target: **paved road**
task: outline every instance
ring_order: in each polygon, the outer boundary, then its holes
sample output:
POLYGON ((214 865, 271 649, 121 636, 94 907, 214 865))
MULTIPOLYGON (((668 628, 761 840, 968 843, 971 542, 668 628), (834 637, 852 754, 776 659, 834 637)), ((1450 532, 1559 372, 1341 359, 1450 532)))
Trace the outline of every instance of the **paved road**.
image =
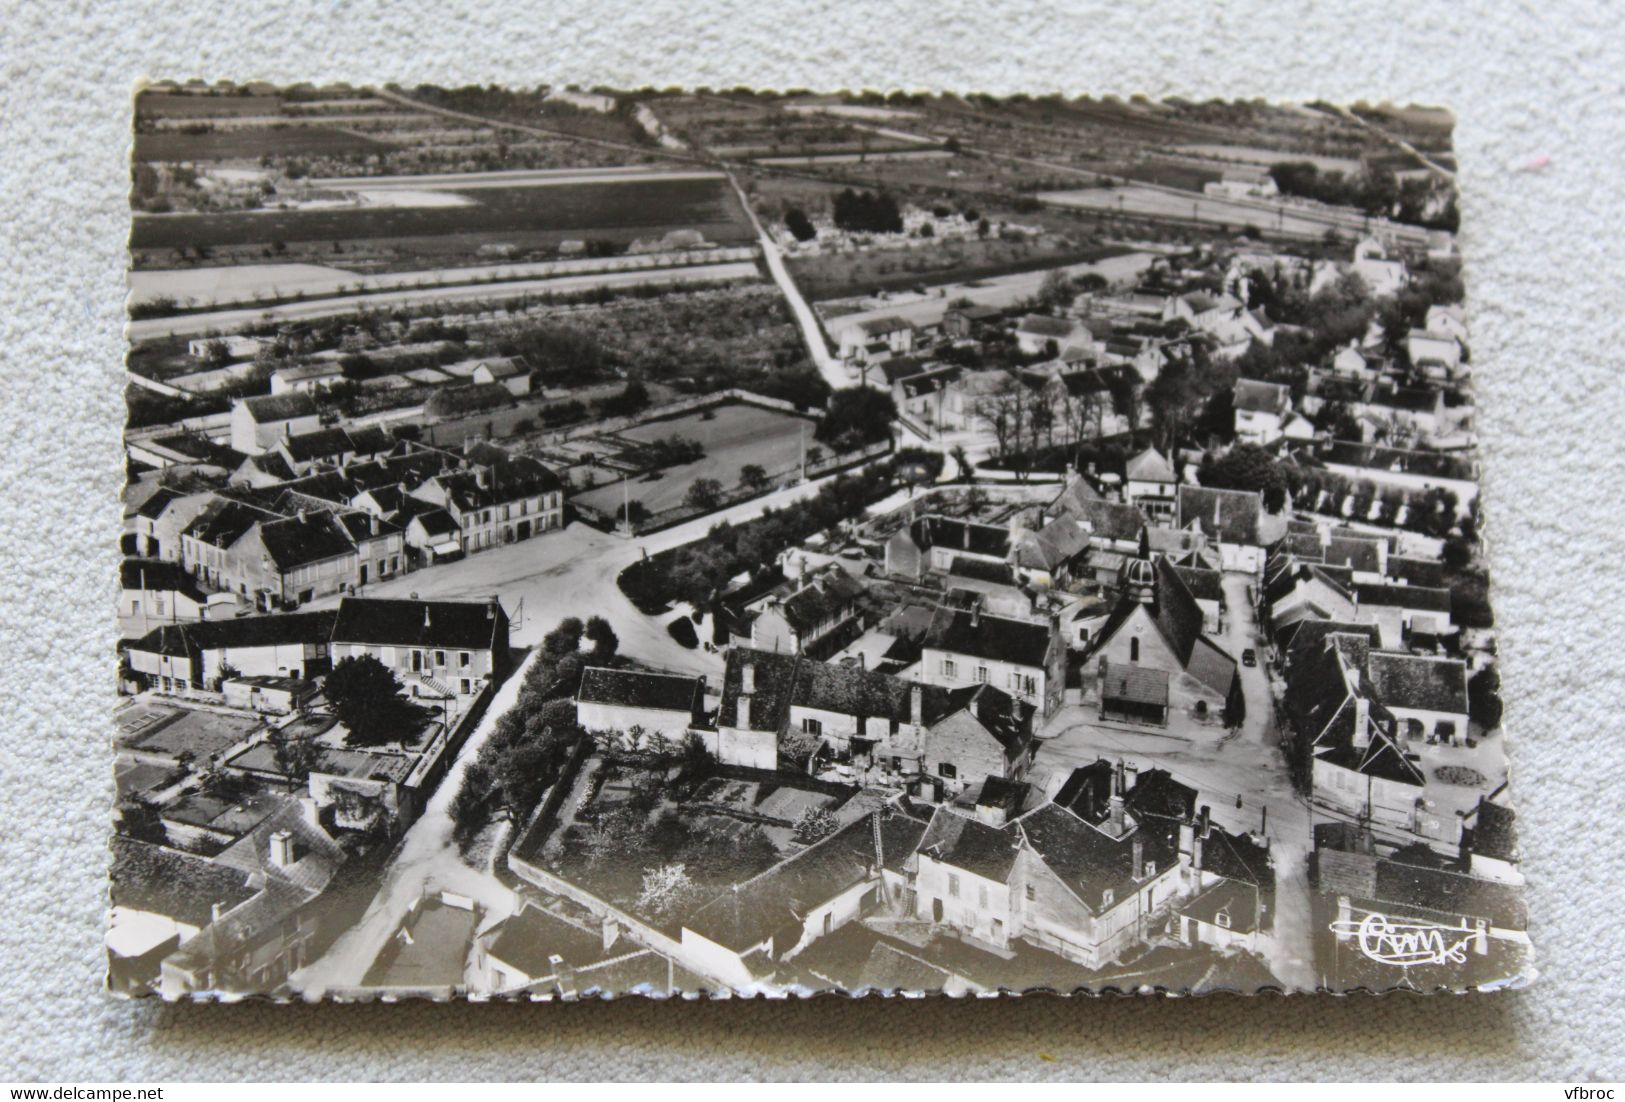
MULTIPOLYGON (((1165 729, 1101 722, 1094 707, 1066 706, 1050 724, 1036 762, 1057 778, 1102 756, 1147 768, 1164 767, 1178 780, 1198 789, 1200 803, 1210 807, 1215 822, 1232 832, 1267 830, 1277 878, 1276 927, 1260 946, 1275 975, 1291 988, 1313 989, 1316 979, 1313 971, 1306 859, 1313 842, 1311 813, 1294 792, 1276 736, 1269 685, 1262 668, 1242 668, 1248 718, 1236 734, 1178 719, 1165 729)), ((1227 574, 1224 581, 1230 619, 1222 641, 1226 650, 1256 646, 1256 623, 1246 599, 1247 575, 1227 574)))
POLYGON ((740 203, 756 231, 768 270, 784 295, 801 330, 804 343, 814 364, 832 389, 842 389, 855 385, 845 366, 829 350, 818 319, 800 291, 784 262, 777 243, 758 218, 734 175, 730 172, 728 176, 740 203))

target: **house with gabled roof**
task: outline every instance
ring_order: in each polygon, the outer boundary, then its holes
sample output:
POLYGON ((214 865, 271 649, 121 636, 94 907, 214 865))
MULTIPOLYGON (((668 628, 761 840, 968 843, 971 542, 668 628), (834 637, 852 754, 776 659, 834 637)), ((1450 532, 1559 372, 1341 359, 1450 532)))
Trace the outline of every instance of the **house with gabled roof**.
POLYGON ((818 658, 826 657, 853 641, 861 631, 861 600, 865 592, 863 584, 835 564, 794 587, 777 587, 748 605, 740 619, 746 630, 732 639, 733 645, 790 653, 805 653, 818 658))
POLYGON ((694 970, 742 989, 773 981, 781 966, 819 939, 870 913, 898 908, 906 898, 907 871, 927 825, 902 806, 888 805, 850 822, 826 838, 789 857, 747 881, 728 888, 682 919, 674 956, 694 970))
MULTIPOLYGON (((314 905, 348 858, 346 852, 323 826, 312 799, 281 800, 277 809, 211 860, 216 866, 233 871, 257 891, 228 909, 222 905, 198 931, 162 959, 156 989, 168 1000, 196 993, 275 992, 293 972, 313 960, 322 923, 314 905)), ((121 890, 116 882, 111 893, 116 904, 121 890)))
POLYGON ((1066 638, 1055 618, 1037 622, 983 614, 979 605, 966 609, 938 607, 921 644, 920 677, 925 683, 952 689, 988 683, 1037 708, 1045 718, 1053 714, 1061 705, 1065 683, 1066 638))
POLYGON ((319 409, 309 393, 291 391, 234 400, 231 415, 231 448, 245 455, 256 455, 275 448, 278 441, 284 437, 314 432, 321 428, 319 409))
POLYGON ((464 451, 465 466, 432 474, 410 491, 414 497, 445 509, 457 523, 462 550, 466 553, 523 540, 564 526, 564 484, 550 468, 527 456, 515 456, 489 444, 470 444, 464 451))
POLYGON ((1360 821, 1395 830, 1432 837, 1448 832, 1453 845, 1458 827, 1430 818, 1423 799, 1427 778, 1406 751, 1406 735, 1394 715, 1377 694, 1367 672, 1371 647, 1368 637, 1334 632, 1321 641, 1320 650, 1296 660, 1282 702, 1294 735, 1294 755, 1298 773, 1314 800, 1360 821))
POLYGON ((495 597, 485 601, 440 601, 347 597, 341 601, 331 632, 331 658, 335 664, 345 658, 371 656, 398 674, 413 695, 466 698, 479 695, 490 683, 500 679, 508 669, 509 619, 495 597))
POLYGON ((1109 796, 1106 816, 1093 824, 1052 801, 996 825, 952 807, 940 807, 921 839, 912 889, 915 917, 953 930, 965 941, 1005 953, 1021 941, 1092 968, 1115 961, 1147 936, 1153 923, 1168 913, 1183 893, 1178 823, 1152 818, 1138 820, 1126 811, 1121 793, 1109 796))
POLYGON ((575 700, 578 726, 589 733, 616 736, 634 749, 644 749, 648 740, 660 740, 671 745, 681 745, 691 729, 705 722, 705 678, 636 670, 593 667, 585 668, 575 700), (634 731, 644 736, 635 740, 634 731))
POLYGON ((318 676, 330 668, 329 644, 336 613, 329 610, 254 616, 160 626, 121 648, 141 687, 162 692, 186 693, 193 690, 216 691, 223 677, 234 671, 237 676, 269 676, 298 679, 318 676))
POLYGON ((1238 442, 1267 446, 1285 437, 1303 440, 1312 439, 1315 431, 1308 421, 1293 411, 1290 388, 1283 384, 1243 378, 1236 382, 1233 393, 1234 431, 1238 442))
POLYGON ((988 776, 1014 781, 1025 777, 1037 751, 1033 706, 987 683, 948 688, 863 668, 821 663, 802 657, 735 647, 727 656, 715 731, 698 732, 720 761, 776 768, 782 746, 794 766, 834 781, 904 788, 913 796, 937 802, 958 795, 969 782, 988 776))
POLYGON ((1206 536, 1208 546, 1217 552, 1224 569, 1257 574, 1264 567, 1266 548, 1277 542, 1285 530, 1285 517, 1276 517, 1265 513, 1261 493, 1182 484, 1176 490, 1176 526, 1201 532, 1206 536))
POLYGON ((1178 480, 1175 470, 1167 458, 1153 446, 1147 446, 1144 450, 1130 457, 1125 464, 1124 496, 1126 500, 1140 510, 1150 524, 1172 524, 1176 506, 1175 493, 1178 480))

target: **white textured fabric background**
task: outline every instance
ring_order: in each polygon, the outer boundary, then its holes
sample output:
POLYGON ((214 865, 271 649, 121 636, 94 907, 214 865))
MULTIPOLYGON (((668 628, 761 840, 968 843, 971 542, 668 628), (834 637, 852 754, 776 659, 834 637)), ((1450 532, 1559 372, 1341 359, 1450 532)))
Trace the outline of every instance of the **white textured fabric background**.
POLYGON ((515 11, 467 0, 314 0, 301 4, 8 4, 1 15, 0 360, 0 449, 4 487, 0 675, 0 858, 3 862, 0 1079, 717 1077, 1296 1078, 1624 1078, 1621 796, 1621 589, 1622 261, 1625 42, 1604 3, 1401 0, 1323 5, 1301 0, 999 6, 982 0, 901 0, 881 7, 694 0, 577 3, 515 11), (569 1006, 172 1007, 115 1002, 100 991, 106 824, 111 788, 107 712, 112 702, 112 564, 118 526, 122 284, 130 88, 140 76, 656 85, 942 88, 1416 101, 1455 108, 1495 580, 1533 926, 1544 974, 1532 990, 1486 997, 988 1001, 657 1004, 637 999, 569 1006))

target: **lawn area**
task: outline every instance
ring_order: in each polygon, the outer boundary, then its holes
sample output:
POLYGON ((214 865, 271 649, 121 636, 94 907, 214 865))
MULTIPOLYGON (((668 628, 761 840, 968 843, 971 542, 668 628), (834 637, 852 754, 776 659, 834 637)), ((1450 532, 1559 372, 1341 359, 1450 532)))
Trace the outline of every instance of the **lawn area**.
MULTIPOLYGON (((547 187, 477 188, 460 194, 471 201, 465 205, 436 207, 376 207, 192 214, 137 218, 131 237, 132 249, 239 246, 271 242, 338 241, 458 237, 464 247, 477 235, 492 235, 522 247, 573 236, 628 240, 682 228, 695 228, 718 243, 737 243, 753 237, 727 181, 707 178, 572 184, 547 187)), ((265 135, 284 133, 273 130, 250 135, 257 144, 265 135)))
MULTIPOLYGON (((714 408, 711 419, 699 411, 675 418, 646 422, 616 435, 632 443, 644 443, 674 435, 700 442, 707 452, 701 460, 665 469, 655 480, 639 480, 630 485, 630 496, 654 513, 681 504, 692 482, 703 477, 718 480, 725 492, 739 485, 741 467, 750 464, 761 465, 771 478, 799 467, 803 430, 811 448, 814 424, 811 420, 742 403, 732 403, 714 408)), ((617 482, 580 495, 575 500, 611 513, 623 502, 623 489, 617 482)))

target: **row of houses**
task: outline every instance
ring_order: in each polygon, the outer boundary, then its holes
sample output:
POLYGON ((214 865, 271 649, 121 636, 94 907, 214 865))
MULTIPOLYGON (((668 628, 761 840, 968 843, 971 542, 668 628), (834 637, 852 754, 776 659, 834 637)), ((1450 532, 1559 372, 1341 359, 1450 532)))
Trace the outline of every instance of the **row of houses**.
POLYGON ((233 594, 259 609, 288 608, 334 593, 347 592, 410 570, 559 529, 565 522, 565 486, 551 469, 529 457, 512 455, 485 443, 471 443, 455 451, 400 441, 357 443, 367 435, 334 428, 309 434, 323 441, 306 449, 307 436, 281 438, 276 451, 260 455, 225 486, 197 480, 155 484, 126 514, 126 551, 137 557, 177 563, 203 588, 233 594))
POLYGON ((509 620, 498 601, 470 602, 344 597, 336 610, 311 611, 162 625, 121 645, 127 672, 126 689, 183 695, 218 693, 226 682, 239 677, 273 677, 307 681, 321 676, 346 657, 371 656, 398 674, 412 695, 473 698, 507 672, 509 620))

